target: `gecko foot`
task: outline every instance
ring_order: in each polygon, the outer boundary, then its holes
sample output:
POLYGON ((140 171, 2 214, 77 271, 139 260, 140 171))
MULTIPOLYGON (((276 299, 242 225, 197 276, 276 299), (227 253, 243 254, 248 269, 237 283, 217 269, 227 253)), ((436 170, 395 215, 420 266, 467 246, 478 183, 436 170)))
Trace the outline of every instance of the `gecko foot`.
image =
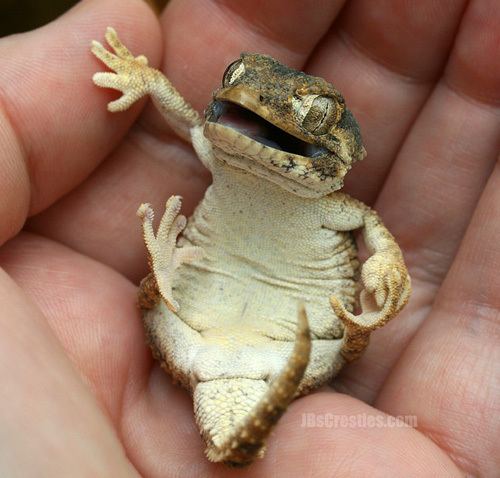
POLYGON ((203 257, 203 250, 199 247, 192 246, 176 247, 177 238, 186 225, 186 217, 179 214, 182 202, 180 196, 171 196, 167 201, 165 211, 155 236, 153 228, 154 211, 149 204, 141 204, 136 214, 142 219, 142 224, 144 239, 150 258, 150 265, 160 293, 170 311, 176 312, 179 307, 172 294, 172 277, 175 270, 183 263, 189 263, 203 257))
POLYGON ((347 310, 341 301, 335 297, 330 297, 330 303, 333 310, 344 325, 345 329, 344 342, 342 348, 341 353, 349 362, 359 357, 367 346, 369 341, 369 337, 372 331, 383 326, 397 314, 407 302, 410 292, 410 280, 408 275, 403 282, 399 273, 396 269, 386 275, 383 280, 385 300, 380 308, 375 294, 371 294, 364 290, 360 293, 360 298, 362 313, 357 316, 347 310))
POLYGON ((127 109, 139 99, 149 93, 151 86, 156 82, 159 71, 149 67, 147 58, 143 55, 134 57, 127 47, 123 45, 114 29, 108 26, 105 36, 107 42, 114 52, 109 52, 100 42, 93 40, 91 48, 92 53, 114 72, 101 72, 93 74, 93 80, 96 85, 105 88, 112 88, 120 91, 124 94, 117 100, 113 101, 108 104, 108 110, 112 112, 123 111, 127 109))

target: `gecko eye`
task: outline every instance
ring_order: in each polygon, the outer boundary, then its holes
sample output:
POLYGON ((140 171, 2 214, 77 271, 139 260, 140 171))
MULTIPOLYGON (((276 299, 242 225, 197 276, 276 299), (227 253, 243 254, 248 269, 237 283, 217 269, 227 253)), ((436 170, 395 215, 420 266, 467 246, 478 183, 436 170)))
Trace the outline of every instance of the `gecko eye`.
POLYGON ((302 126, 309 132, 315 135, 322 135, 327 133, 335 123, 337 119, 337 110, 335 100, 331 97, 316 95, 308 95, 303 100, 300 106, 298 113, 302 118, 302 126))
POLYGON ((243 62, 240 58, 230 64, 226 69, 223 75, 223 79, 222 83, 223 87, 227 87, 232 85, 237 79, 245 73, 245 67, 243 62))

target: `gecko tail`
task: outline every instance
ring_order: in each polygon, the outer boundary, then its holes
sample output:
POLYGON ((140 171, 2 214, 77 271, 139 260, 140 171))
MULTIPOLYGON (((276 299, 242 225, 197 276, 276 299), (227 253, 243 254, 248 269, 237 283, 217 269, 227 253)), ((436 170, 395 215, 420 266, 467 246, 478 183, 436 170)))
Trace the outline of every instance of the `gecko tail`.
POLYGON ((304 306, 300 305, 298 316, 298 323, 294 348, 285 366, 269 387, 263 380, 247 379, 223 379, 200 383, 195 391, 196 416, 207 443, 206 455, 210 461, 221 462, 234 467, 242 467, 251 463, 255 458, 263 456, 265 449, 265 441, 268 436, 295 396, 309 361, 311 346, 311 340, 308 322, 304 306), (210 398, 211 404, 216 396, 228 407, 228 413, 221 409, 208 413, 203 411, 203 397, 196 397, 198 391, 210 398), (217 424, 211 429, 209 423, 219 423, 232 414, 232 418, 222 425, 222 429, 216 430, 217 424), (242 418, 236 422, 236 427, 231 426, 238 411, 242 418))

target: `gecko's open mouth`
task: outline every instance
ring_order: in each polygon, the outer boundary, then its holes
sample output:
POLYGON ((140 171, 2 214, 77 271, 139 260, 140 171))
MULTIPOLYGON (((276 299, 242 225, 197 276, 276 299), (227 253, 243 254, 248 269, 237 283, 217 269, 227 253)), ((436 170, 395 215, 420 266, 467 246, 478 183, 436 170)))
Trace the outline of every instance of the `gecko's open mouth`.
POLYGON ((231 128, 251 139, 272 148, 285 152, 305 157, 314 158, 321 156, 328 153, 327 149, 306 142, 288 133, 274 125, 257 114, 242 106, 226 100, 216 100, 212 104, 207 117, 207 121, 217 123, 231 128))

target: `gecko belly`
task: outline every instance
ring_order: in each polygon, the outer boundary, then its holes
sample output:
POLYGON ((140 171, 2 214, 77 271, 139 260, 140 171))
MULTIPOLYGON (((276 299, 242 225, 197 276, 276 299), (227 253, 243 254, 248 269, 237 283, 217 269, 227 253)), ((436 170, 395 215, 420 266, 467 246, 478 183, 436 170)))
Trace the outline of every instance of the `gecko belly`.
POLYGON ((215 261, 209 259, 200 261, 195 264, 183 265, 176 272, 173 288, 174 297, 180 305, 178 316, 192 328, 206 335, 218 336, 217 330, 243 330, 249 341, 253 337, 266 337, 272 340, 294 341, 295 336, 298 306, 301 302, 305 304, 313 338, 326 339, 341 338, 343 330, 328 301, 333 294, 338 297, 350 308, 354 305, 356 286, 356 271, 351 265, 352 251, 350 245, 344 243, 339 257, 334 255, 329 259, 336 264, 336 268, 324 264, 325 270, 299 275, 294 267, 289 265, 277 266, 269 262, 259 267, 247 259, 224 256, 215 261), (344 264, 338 266, 343 257, 344 264))

